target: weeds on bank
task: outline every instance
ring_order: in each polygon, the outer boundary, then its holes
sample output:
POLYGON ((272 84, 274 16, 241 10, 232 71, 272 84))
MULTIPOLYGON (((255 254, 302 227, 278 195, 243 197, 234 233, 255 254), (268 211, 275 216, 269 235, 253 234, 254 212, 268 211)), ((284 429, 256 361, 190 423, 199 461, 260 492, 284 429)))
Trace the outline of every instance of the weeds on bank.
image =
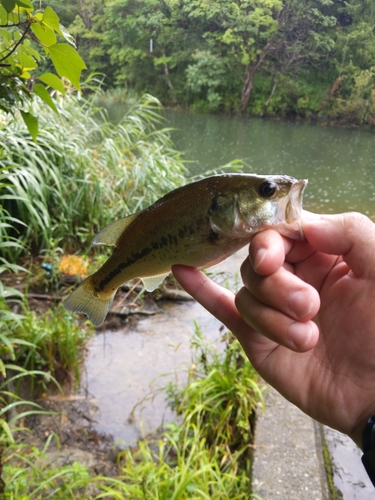
MULTIPOLYGON (((40 317, 29 310, 25 296, 20 290, 7 284, 1 279, 4 274, 16 274, 20 272, 26 275, 26 270, 17 264, 8 261, 6 255, 9 250, 17 254, 24 251, 24 246, 13 234, 17 234, 15 227, 23 224, 10 214, 1 203, 8 198, 1 190, 8 183, 4 172, 0 172, 0 498, 6 498, 3 477, 4 462, 14 453, 14 449, 22 446, 15 443, 18 431, 24 430, 23 420, 34 413, 46 413, 36 402, 25 400, 19 396, 19 387, 25 381, 32 392, 36 379, 39 383, 51 386, 51 382, 59 388, 58 383, 52 375, 63 369, 69 372, 74 371, 77 378, 80 348, 87 333, 81 330, 70 321, 66 321, 65 313, 61 307, 40 317), (6 302, 11 296, 13 309, 6 302), (15 312, 16 308, 23 313, 15 312)), ((18 470, 17 477, 22 477, 22 470, 18 470)), ((10 498, 21 498, 12 494, 10 498)))
POLYGON ((57 499, 62 500, 92 498, 85 493, 90 482, 90 475, 87 467, 81 465, 76 462, 71 465, 67 465, 57 469, 49 466, 45 455, 50 439, 43 450, 39 450, 35 447, 31 447, 23 445, 15 445, 9 448, 3 457, 4 465, 4 478, 6 486, 4 493, 4 498, 8 500, 32 500, 57 499))
POLYGON ((83 326, 72 320, 72 314, 68 313, 61 304, 41 314, 26 309, 23 318, 22 326, 16 329, 17 338, 25 341, 24 345, 18 345, 16 353, 16 362, 25 368, 32 370, 37 369, 47 371, 60 377, 70 375, 79 383, 79 367, 82 360, 84 344, 95 329, 87 322, 83 326))
POLYGON ((35 449, 25 455, 25 451, 13 451, 14 457, 6 461, 4 468, 8 499, 71 498, 160 500, 211 499, 246 500, 257 497, 251 494, 250 467, 255 406, 262 400, 261 390, 257 383, 255 372, 244 356, 238 343, 228 336, 225 349, 219 351, 197 330, 192 344, 193 356, 192 363, 188 370, 187 382, 181 388, 174 384, 168 385, 166 389, 170 405, 176 409, 182 422, 168 424, 161 436, 142 440, 135 449, 128 448, 118 454, 119 475, 113 478, 94 475, 93 471, 76 464, 58 469, 48 468, 46 454, 35 449))
POLYGON ((197 326, 192 343, 193 354, 193 361, 188 373, 188 381, 182 388, 171 382, 167 387, 167 392, 169 404, 183 419, 184 425, 199 428, 204 436, 208 448, 219 460, 221 466, 224 470, 232 468, 233 463, 250 473, 251 454, 255 420, 254 411, 259 402, 263 401, 262 390, 258 382, 258 376, 247 359, 237 340, 229 333, 221 340, 225 342, 225 347, 221 352, 216 349, 205 338, 197 326))
MULTIPOLYGON (((69 315, 60 307, 38 316, 29 310, 26 296, 14 287, 8 286, 2 276, 26 271, 17 264, 18 257, 32 251, 36 254, 56 253, 61 247, 75 249, 88 246, 95 232, 114 219, 125 216, 151 203, 161 195, 183 182, 184 167, 179 154, 174 150, 167 131, 159 130, 160 105, 156 98, 146 96, 132 106, 118 125, 111 124, 104 113, 94 103, 95 98, 86 100, 69 95, 58 102, 62 112, 58 115, 44 108, 40 116, 38 142, 32 141, 20 117, 4 116, 0 126, 0 375, 0 382, 8 385, 0 388, 4 396, 0 401, 0 425, 7 430, 10 403, 16 409, 18 381, 29 376, 33 386, 38 369, 50 374, 72 373, 78 378, 78 367, 84 341, 90 331, 87 327, 81 329, 69 320, 69 315), (12 379, 7 372, 22 369, 22 377, 12 379)), ((40 266, 39 277, 33 276, 28 280, 48 278, 40 266)))

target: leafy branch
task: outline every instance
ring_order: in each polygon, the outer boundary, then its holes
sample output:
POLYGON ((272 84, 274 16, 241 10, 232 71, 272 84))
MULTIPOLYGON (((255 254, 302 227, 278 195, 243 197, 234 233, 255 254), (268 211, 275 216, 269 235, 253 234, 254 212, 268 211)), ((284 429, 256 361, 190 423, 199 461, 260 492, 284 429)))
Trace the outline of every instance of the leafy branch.
POLYGON ((58 114, 58 109, 48 89, 65 94, 64 77, 75 87, 80 91, 80 80, 82 70, 86 69, 86 65, 76 50, 73 38, 61 24, 58 15, 50 6, 34 11, 34 7, 30 0, 0 0, 0 96, 0 110, 12 113, 19 109, 31 136, 36 140, 38 129, 38 120, 30 110, 30 97, 34 94, 58 114), (47 72, 35 78, 35 72, 46 58, 50 59, 57 74, 47 72), (41 83, 34 84, 34 79, 38 79, 41 83), (28 80, 33 85, 24 85, 28 80), (43 47, 43 51, 39 51, 37 47, 43 47), (29 101, 29 109, 26 108, 29 101))
POLYGON ((22 44, 22 43, 26 36, 29 30, 30 26, 29 23, 21 36, 21 38, 14 44, 13 48, 9 50, 8 54, 1 59, 0 60, 0 64, 3 60, 4 61, 14 53, 17 49, 20 44, 22 44))

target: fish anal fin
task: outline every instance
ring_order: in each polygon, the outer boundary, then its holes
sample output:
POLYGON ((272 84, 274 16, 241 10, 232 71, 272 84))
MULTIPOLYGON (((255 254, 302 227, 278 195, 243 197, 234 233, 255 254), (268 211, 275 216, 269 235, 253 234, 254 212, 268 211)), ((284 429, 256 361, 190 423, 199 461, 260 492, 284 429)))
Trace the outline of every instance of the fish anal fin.
POLYGON ((92 246, 106 245, 111 246, 116 246, 119 239, 122 234, 125 230, 137 217, 139 213, 136 213, 124 218, 115 221, 111 223, 106 226, 98 233, 97 233, 92 242, 92 246))
POLYGON ((169 271, 167 273, 160 275, 149 277, 145 277, 141 278, 144 286, 147 291, 150 292, 154 291, 164 280, 168 275, 169 271))

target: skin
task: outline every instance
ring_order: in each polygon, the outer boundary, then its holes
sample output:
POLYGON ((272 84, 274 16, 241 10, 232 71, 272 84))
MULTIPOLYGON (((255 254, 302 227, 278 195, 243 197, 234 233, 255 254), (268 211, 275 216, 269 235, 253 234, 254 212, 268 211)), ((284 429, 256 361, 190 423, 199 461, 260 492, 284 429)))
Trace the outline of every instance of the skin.
POLYGON ((173 273, 182 286, 199 302, 229 328, 236 335, 251 362, 263 378, 272 385, 286 398, 316 420, 347 434, 360 446, 362 431, 368 418, 375 413, 375 226, 366 216, 356 213, 333 215, 317 215, 304 212, 302 223, 306 241, 293 241, 272 230, 266 230, 256 235, 251 243, 248 257, 240 268, 244 286, 236 296, 213 282, 201 272, 193 268, 174 266, 173 273))

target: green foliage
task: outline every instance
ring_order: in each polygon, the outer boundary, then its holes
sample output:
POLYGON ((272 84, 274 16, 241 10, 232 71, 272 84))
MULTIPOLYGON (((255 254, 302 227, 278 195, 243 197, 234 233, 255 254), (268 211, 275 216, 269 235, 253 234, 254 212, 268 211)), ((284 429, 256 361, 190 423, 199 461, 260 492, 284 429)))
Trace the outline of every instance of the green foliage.
POLYGON ((224 63, 221 59, 207 51, 197 51, 193 56, 194 63, 189 65, 186 70, 186 75, 187 85, 193 94, 200 96, 207 103, 206 106, 208 110, 216 110, 220 108, 222 102, 222 98, 219 92, 223 82, 223 78, 226 72, 226 69, 224 63))
MULTIPOLYGON (((6 377, 7 370, 21 370, 21 375, 16 377, 34 377, 36 373, 40 374, 47 373, 59 376, 74 372, 75 380, 79 382, 79 364, 81 360, 83 345, 92 331, 89 326, 83 328, 71 320, 71 316, 61 306, 48 310, 45 314, 38 315, 34 312, 30 311, 24 295, 17 289, 4 285, 0 278, 0 381, 4 376, 3 387, 0 383, 0 390, 16 379, 6 377), (5 302, 11 298, 13 305, 20 307, 24 314, 15 313, 5 302)), ((25 270, 19 266, 8 262, 3 255, 1 259, 0 274, 12 274, 22 271, 25 275, 25 270)), ((18 248, 22 250, 21 246, 10 237, 10 241, 0 240, 0 251, 18 248), (6 243, 14 243, 10 248, 6 243)), ((17 219, 12 219, 12 223, 17 223, 17 219)), ((7 228, 13 229, 10 224, 7 228)))
POLYGON ((79 90, 81 71, 86 68, 85 64, 74 47, 74 42, 72 37, 60 23, 60 19, 52 8, 48 6, 44 9, 35 10, 30 0, 0 0, 0 110, 14 113, 15 107, 21 108, 22 116, 31 136, 35 141, 38 131, 38 118, 30 112, 31 99, 33 87, 37 96, 48 106, 57 113, 57 109, 46 88, 41 84, 34 85, 35 76, 54 90, 61 90, 64 86, 60 77, 65 77, 79 90), (52 78, 47 74, 42 75, 38 69, 48 54, 59 77, 52 78))
MULTIPOLYGON (((71 248, 88 247, 95 233, 111 221, 142 209, 170 190, 183 182, 185 170, 179 155, 173 148, 167 131, 158 129, 160 105, 156 99, 146 96, 130 109, 118 125, 113 125, 107 120, 106 115, 93 105, 92 101, 84 101, 71 96, 59 100, 60 115, 45 109, 40 118, 41 127, 37 144, 27 136, 18 118, 9 119, 0 130, 0 166, 8 182, 0 187, 0 196, 3 200, 4 209, 23 221, 22 225, 16 225, 20 240, 36 252, 61 246, 71 248)), ((3 250, 9 259, 14 259, 18 252, 10 247, 3 250)), ((0 229, 10 240, 13 236, 13 232, 3 225, 0 229)))
POLYGON ((147 442, 140 442, 138 451, 126 451, 121 455, 124 463, 119 477, 114 479, 108 478, 97 485, 103 493, 99 494, 96 498, 102 498, 106 495, 118 499, 132 499, 157 500, 161 498, 174 500, 197 499, 204 499, 243 500, 253 498, 250 492, 250 481, 245 471, 236 470, 236 467, 226 468, 221 467, 219 458, 207 448, 205 436, 201 428, 191 425, 189 428, 175 424, 170 424, 160 441, 152 447, 147 442))
POLYGON ((7 454, 12 454, 14 463, 17 459, 18 465, 12 463, 6 466, 5 470, 6 492, 6 498, 12 500, 20 499, 25 500, 39 500, 50 498, 64 500, 81 498, 80 499, 94 498, 86 494, 87 485, 91 479, 87 468, 81 465, 76 462, 71 465, 64 466, 58 469, 51 468, 46 465, 46 457, 45 453, 48 447, 49 439, 43 451, 38 450, 35 446, 31 449, 27 446, 16 446, 9 448, 7 454))
POLYGON ((327 115, 339 119, 373 123, 371 114, 347 102, 359 74, 375 66, 375 26, 374 5, 372 0, 348 0, 344 2, 329 0, 240 0, 234 2, 198 0, 149 0, 83 0, 79 2, 68 0, 62 5, 56 0, 49 0, 53 8, 76 37, 78 47, 91 70, 99 70, 106 75, 105 84, 107 88, 117 87, 141 93, 147 92, 157 96, 166 103, 181 104, 197 109, 216 111, 246 111, 260 115, 271 114, 308 116, 327 115), (308 77, 316 89, 304 94, 302 87, 309 86, 308 77), (342 77, 344 81, 336 88, 337 79, 342 77), (346 107, 354 110, 349 113, 342 112, 346 107), (333 96, 330 89, 336 89, 333 96))
POLYGON ((42 370, 61 377, 73 371, 75 380, 78 384, 80 378, 79 367, 82 360, 83 348, 93 330, 88 323, 83 327, 74 322, 72 316, 60 305, 42 314, 38 314, 26 308, 21 325, 14 328, 14 335, 18 340, 18 344, 14 352, 14 361, 28 370, 42 370))
MULTIPOLYGON (((3 364, 4 373, 0 375, 0 459, 3 452, 10 444, 15 442, 15 433, 23 429, 23 427, 17 427, 16 424, 20 423, 27 417, 31 415, 47 413, 35 401, 26 401, 17 395, 15 387, 22 380, 37 377, 47 383, 56 381, 46 372, 34 370, 27 370, 15 364, 3 364)), ((8 339, 16 345, 23 344, 22 340, 14 339, 8 339)))
MULTIPOLYGON (((13 300, 22 306, 24 296, 17 290, 3 284, 0 279, 0 462, 4 450, 10 443, 14 442, 14 434, 19 428, 15 425, 31 414, 44 413, 37 403, 24 400, 17 395, 16 386, 24 379, 32 380, 36 377, 47 383, 53 380, 49 373, 37 370, 30 370, 18 364, 19 352, 37 347, 30 341, 24 316, 13 311, 6 305, 5 299, 12 296, 13 300)), ((6 273, 13 273, 23 270, 20 266, 9 263, 5 258, 1 256, 0 275, 6 273)), ((13 240, 7 242, 5 238, 0 240, 0 250, 7 248, 7 243, 12 243, 12 248, 17 248, 18 243, 13 240)), ((13 217, 10 222, 16 222, 13 217)), ((2 493, 0 483, 0 494, 2 493)))
POLYGON ((235 102, 233 95, 240 94, 242 111, 246 111, 254 83, 254 78, 267 67, 276 75, 299 70, 303 64, 312 62, 316 63, 332 51, 334 45, 329 30, 336 25, 336 17, 326 10, 332 2, 284 0, 252 0, 229 2, 222 0, 215 2, 182 0, 178 2, 155 0, 151 2, 139 2, 117 0, 105 3, 103 16, 109 20, 103 36, 103 46, 106 45, 111 56, 111 65, 115 65, 115 83, 131 86, 138 90, 147 90, 173 102, 177 99, 185 103, 194 103, 194 107, 213 109, 229 109, 228 101, 235 102))
POLYGON ((249 445, 253 438, 253 413, 256 406, 262 399, 262 393, 257 381, 257 374, 248 361, 238 342, 229 334, 224 352, 219 352, 210 344, 205 339, 197 328, 192 344, 194 352, 192 366, 190 370, 188 383, 181 389, 173 383, 168 386, 169 403, 173 409, 183 416, 185 426, 197 427, 204 434, 207 447, 219 457, 220 463, 225 464, 224 468, 234 466, 241 458, 246 469, 246 462, 249 458, 249 445))
POLYGON ((331 113, 336 119, 352 122, 362 123, 369 123, 375 126, 375 66, 367 70, 359 71, 355 77, 353 77, 353 83, 350 88, 350 92, 344 98, 339 95, 333 102, 331 113))

